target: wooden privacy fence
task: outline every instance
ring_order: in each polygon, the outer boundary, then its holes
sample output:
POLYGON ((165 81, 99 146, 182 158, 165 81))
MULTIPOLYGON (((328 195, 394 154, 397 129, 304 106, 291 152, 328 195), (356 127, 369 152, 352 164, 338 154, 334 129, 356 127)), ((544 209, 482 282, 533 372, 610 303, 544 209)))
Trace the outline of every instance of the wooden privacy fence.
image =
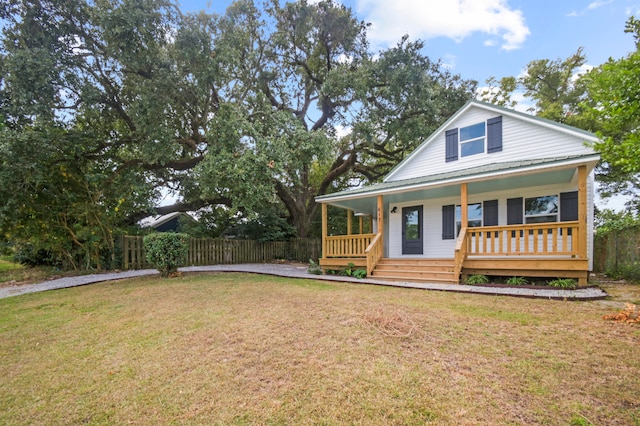
POLYGON ((623 270, 635 269, 636 270, 640 269, 640 227, 630 227, 623 229, 603 234, 596 233, 594 240, 594 272, 617 272, 623 270))
MULTIPOLYGON (((267 262, 278 259, 283 259, 307 263, 311 259, 317 260, 320 256, 321 246, 321 239, 294 239, 287 241, 263 242, 246 240, 209 239, 191 238, 189 244, 189 252, 186 266, 199 266, 206 265, 252 263, 267 262)), ((123 269, 139 269, 151 267, 146 261, 142 236, 123 236, 122 244, 123 269)))

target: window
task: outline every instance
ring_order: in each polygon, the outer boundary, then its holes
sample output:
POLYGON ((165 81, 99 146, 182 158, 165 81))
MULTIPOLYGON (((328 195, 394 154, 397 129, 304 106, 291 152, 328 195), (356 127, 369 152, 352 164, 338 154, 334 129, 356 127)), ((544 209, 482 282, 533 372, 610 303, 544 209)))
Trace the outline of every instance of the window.
MULTIPOLYGON (((478 227, 482 226, 482 211, 483 211, 481 202, 476 204, 468 204, 468 227, 478 227)), ((456 235, 458 235, 460 231, 461 227, 461 206, 457 205, 456 204, 455 211, 456 231, 456 235)))
POLYGON ((484 153, 485 149, 485 135, 486 131, 484 122, 461 128, 460 129, 459 137, 460 145, 460 156, 463 157, 477 154, 484 153))
POLYGON ((558 195, 548 195, 534 198, 526 198, 524 201, 524 209, 525 223, 529 224, 532 223, 555 222, 558 220, 558 195))
POLYGON ((421 234, 420 229, 419 213, 418 209, 413 208, 415 209, 409 210, 405 213, 405 238, 408 240, 415 240, 419 239, 421 234))
POLYGON ((485 153, 489 154, 501 152, 503 147, 502 124, 502 116, 489 118, 486 122, 482 122, 461 128, 450 129, 445 132, 445 162, 457 161, 461 157, 472 156, 478 154, 485 153))

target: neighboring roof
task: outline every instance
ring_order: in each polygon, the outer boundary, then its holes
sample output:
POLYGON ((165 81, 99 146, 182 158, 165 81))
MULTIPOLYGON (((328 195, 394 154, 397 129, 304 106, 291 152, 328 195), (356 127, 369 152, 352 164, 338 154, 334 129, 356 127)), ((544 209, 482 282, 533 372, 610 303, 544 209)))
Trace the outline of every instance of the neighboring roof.
POLYGON ((193 217, 186 213, 182 212, 175 212, 164 215, 153 217, 149 217, 144 219, 139 222, 140 226, 145 227, 156 228, 175 218, 179 216, 185 216, 194 222, 195 220, 193 217))
POLYGON ((474 99, 471 99, 435 131, 410 154, 387 174, 382 181, 386 182, 409 161, 417 155, 429 145, 447 128, 456 120, 471 108, 474 107, 485 109, 503 115, 508 116, 557 131, 587 140, 591 142, 595 142, 599 140, 595 134, 578 128, 510 109, 474 99))
POLYGON ((551 167, 557 167, 579 163, 590 163, 593 167, 599 160, 599 154, 556 157, 552 158, 525 160, 495 163, 422 177, 414 178, 371 185, 316 197, 317 202, 328 202, 340 198, 356 198, 364 196, 369 196, 427 186, 444 184, 456 181, 466 181, 482 179, 508 172, 522 171, 523 172, 551 167))

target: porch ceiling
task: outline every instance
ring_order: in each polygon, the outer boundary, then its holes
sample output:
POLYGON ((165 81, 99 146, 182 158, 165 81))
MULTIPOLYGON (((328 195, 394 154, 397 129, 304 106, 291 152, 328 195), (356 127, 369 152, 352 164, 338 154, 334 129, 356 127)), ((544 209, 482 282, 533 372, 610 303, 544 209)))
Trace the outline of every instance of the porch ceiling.
MULTIPOLYGON (((577 169, 573 168, 542 170, 537 172, 517 175, 501 176, 468 182, 468 194, 476 194, 517 189, 532 186, 538 186, 561 183, 570 183, 574 178, 577 169)), ((384 207, 387 211, 390 204, 402 204, 414 201, 456 196, 460 196, 460 182, 409 189, 397 188, 394 192, 383 193, 384 207)), ((334 200, 328 204, 361 213, 375 215, 377 207, 377 194, 356 198, 334 200)))

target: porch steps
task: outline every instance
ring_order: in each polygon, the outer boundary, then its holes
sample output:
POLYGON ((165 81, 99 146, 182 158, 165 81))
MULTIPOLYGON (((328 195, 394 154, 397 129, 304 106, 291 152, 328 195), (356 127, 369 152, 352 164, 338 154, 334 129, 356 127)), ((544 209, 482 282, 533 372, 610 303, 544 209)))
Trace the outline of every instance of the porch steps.
POLYGON ((418 282, 441 283, 448 283, 457 284, 458 280, 454 275, 454 259, 400 259, 386 258, 380 260, 370 278, 392 281, 418 282))

